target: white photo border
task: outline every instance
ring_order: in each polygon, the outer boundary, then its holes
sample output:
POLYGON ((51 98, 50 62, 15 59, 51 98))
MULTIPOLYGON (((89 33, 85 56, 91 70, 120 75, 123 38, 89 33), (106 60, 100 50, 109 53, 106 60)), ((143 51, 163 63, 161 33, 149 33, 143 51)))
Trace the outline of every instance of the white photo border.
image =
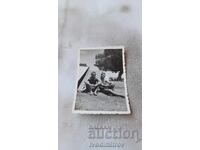
POLYGON ((83 48, 79 48, 78 57, 77 65, 76 80, 76 86, 77 88, 78 80, 78 73, 80 61, 80 51, 83 50, 91 50, 108 49, 122 49, 122 55, 123 65, 124 79, 125 93, 125 97, 126 101, 127 111, 98 111, 82 110, 75 110, 76 99, 77 95, 77 89, 75 89, 74 96, 72 112, 74 114, 131 114, 130 103, 128 96, 127 82, 126 77, 127 79, 126 73, 125 56, 125 47, 123 46, 110 46, 106 47, 97 47, 83 48))

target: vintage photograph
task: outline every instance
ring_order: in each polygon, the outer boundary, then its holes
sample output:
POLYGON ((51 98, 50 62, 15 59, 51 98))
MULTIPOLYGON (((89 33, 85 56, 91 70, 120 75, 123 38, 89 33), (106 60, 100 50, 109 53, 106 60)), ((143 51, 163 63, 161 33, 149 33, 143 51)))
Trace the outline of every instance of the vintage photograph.
POLYGON ((77 81, 77 86, 74 103, 73 110, 74 113, 88 114, 130 114, 130 109, 127 91, 126 80, 125 59, 124 54, 125 52, 124 47, 107 47, 103 48, 90 48, 80 49, 78 66, 77 81))
POLYGON ((59 150, 64 150, 68 149, 73 150, 104 149, 114 149, 119 147, 101 145, 98 147, 93 147, 90 145, 99 145, 101 142, 106 143, 111 142, 116 144, 120 142, 125 145, 119 149, 128 150, 142 150, 142 140, 128 139, 127 140, 121 139, 117 140, 113 138, 109 139, 92 139, 88 138, 88 133, 89 127, 109 127, 117 129, 119 128, 125 131, 136 131, 138 139, 142 138, 142 0, 87 0, 83 2, 82 0, 59 0, 58 33, 59 31, 58 48, 58 108, 59 150))

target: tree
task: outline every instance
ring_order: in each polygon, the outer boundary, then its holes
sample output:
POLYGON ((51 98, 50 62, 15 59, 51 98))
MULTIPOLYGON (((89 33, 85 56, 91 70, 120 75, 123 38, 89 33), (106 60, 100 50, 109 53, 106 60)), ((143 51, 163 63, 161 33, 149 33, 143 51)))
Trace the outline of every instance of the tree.
POLYGON ((98 54, 95 56, 96 62, 95 66, 96 66, 101 70, 108 71, 119 72, 117 80, 121 80, 121 77, 123 73, 123 65, 122 50, 120 49, 105 49, 103 53, 104 54, 98 54))

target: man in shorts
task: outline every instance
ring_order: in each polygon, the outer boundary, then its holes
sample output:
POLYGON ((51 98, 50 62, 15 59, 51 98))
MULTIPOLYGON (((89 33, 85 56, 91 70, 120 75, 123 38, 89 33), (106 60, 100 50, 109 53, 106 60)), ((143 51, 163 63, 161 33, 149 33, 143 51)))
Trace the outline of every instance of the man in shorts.
POLYGON ((102 72, 101 74, 99 88, 101 90, 109 89, 113 90, 115 86, 113 86, 115 85, 108 81, 107 77, 106 79, 106 75, 105 72, 102 72))
POLYGON ((80 92, 89 93, 90 93, 91 96, 92 94, 96 96, 97 96, 97 91, 99 83, 99 81, 96 77, 96 72, 93 71, 91 74, 90 78, 85 82, 85 89, 80 92))
POLYGON ((105 72, 103 72, 101 73, 100 82, 98 86, 98 90, 97 91, 107 95, 110 96, 115 96, 123 98, 124 98, 126 97, 118 93, 114 92, 114 89, 115 85, 107 80, 105 72))

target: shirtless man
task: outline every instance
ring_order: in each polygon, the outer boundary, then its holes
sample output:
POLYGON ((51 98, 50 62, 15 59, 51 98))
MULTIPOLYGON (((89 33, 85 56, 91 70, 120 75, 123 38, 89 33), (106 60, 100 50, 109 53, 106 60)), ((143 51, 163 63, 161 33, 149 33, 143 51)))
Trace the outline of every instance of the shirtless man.
POLYGON ((106 75, 103 71, 101 74, 100 81, 101 81, 98 86, 98 90, 99 88, 98 92, 100 92, 110 96, 115 96, 125 98, 124 96, 117 93, 113 91, 115 86, 115 85, 110 82, 106 79, 106 75))
POLYGON ((101 74, 100 81, 101 81, 99 85, 99 88, 100 90, 109 89, 113 90, 114 88, 114 84, 113 84, 107 80, 109 79, 106 78, 106 76, 105 72, 102 72, 101 74))

